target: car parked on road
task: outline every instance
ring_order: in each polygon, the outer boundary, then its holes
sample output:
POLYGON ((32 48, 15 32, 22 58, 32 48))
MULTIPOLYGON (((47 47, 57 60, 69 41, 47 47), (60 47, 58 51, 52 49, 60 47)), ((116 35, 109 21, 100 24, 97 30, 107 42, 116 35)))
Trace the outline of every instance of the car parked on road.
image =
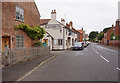
POLYGON ((87 46, 91 44, 90 43, 89 41, 85 42, 87 43, 87 46))
POLYGON ((74 43, 74 46, 72 48, 72 50, 80 50, 84 49, 84 43, 82 42, 78 42, 74 43))
POLYGON ((87 45, 86 41, 83 41, 84 48, 85 47, 87 47, 87 45))

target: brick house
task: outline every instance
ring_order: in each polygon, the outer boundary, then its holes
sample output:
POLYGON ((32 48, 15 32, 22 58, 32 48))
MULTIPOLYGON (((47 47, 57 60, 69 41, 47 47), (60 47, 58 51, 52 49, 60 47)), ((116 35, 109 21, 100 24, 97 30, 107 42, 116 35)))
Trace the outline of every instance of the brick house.
POLYGON ((102 42, 106 45, 112 45, 113 47, 113 43, 117 42, 115 43, 119 44, 120 42, 119 40, 111 40, 111 36, 112 34, 116 36, 120 36, 120 21, 118 20, 116 20, 116 22, 115 27, 113 24, 111 29, 110 27, 110 29, 104 34, 104 39, 103 37, 102 42))
POLYGON ((34 1, 34 0, 31 2, 2 2, 2 51, 4 51, 6 47, 7 48, 28 48, 33 46, 33 43, 37 41, 38 40, 33 40, 24 32, 20 30, 15 30, 14 27, 18 25, 23 23, 28 25, 31 26, 35 26, 40 25, 40 15, 38 11, 37 7, 34 1))
POLYGON ((81 43, 84 39, 84 31, 82 30, 78 30, 76 31, 80 32, 80 38, 79 39, 81 43))

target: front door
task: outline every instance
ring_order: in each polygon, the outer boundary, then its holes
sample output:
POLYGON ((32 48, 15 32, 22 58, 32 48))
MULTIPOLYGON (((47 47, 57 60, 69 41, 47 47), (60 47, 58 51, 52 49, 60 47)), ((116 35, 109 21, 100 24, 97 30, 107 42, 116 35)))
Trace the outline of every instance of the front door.
POLYGON ((5 49, 10 48, 10 37, 9 36, 5 36, 3 37, 2 38, 2 50, 4 53, 5 49))
POLYGON ((44 39, 43 42, 44 43, 46 43, 48 47, 48 39, 44 39))

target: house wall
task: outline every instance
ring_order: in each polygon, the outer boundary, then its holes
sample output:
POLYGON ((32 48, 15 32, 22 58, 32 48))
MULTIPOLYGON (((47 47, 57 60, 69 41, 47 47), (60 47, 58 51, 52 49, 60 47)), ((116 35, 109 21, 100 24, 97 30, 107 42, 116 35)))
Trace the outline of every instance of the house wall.
POLYGON ((42 41, 42 43, 44 39, 47 39, 48 41, 48 46, 50 46, 50 50, 52 50, 53 46, 53 40, 51 36, 50 38, 50 35, 46 33, 43 38, 42 41), (48 36, 49 36, 49 37, 48 38, 48 36))
POLYGON ((16 42, 15 44, 16 40, 16 35, 23 35, 24 37, 24 47, 27 48, 33 46, 33 44, 36 40, 34 41, 30 38, 27 36, 27 34, 22 31, 18 30, 17 32, 14 28, 14 27, 20 24, 25 23, 23 24, 28 24, 30 26, 35 26, 40 25, 40 15, 34 2, 20 2, 22 3, 16 2, 3 2, 2 5, 2 36, 10 36, 11 42, 10 41, 11 45, 11 48, 15 48, 16 46, 16 42), (16 5, 19 6, 24 9, 24 22, 21 22, 16 20, 16 15, 15 13, 16 9, 16 5), (12 40, 13 39, 15 40, 12 40))
MULTIPOLYGON (((53 49, 55 50, 59 49, 63 49, 63 45, 58 45, 58 39, 63 39, 63 26, 62 26, 56 22, 53 24, 52 22, 51 24, 51 20, 49 25, 49 22, 48 25, 43 26, 46 31, 51 35, 52 35, 53 39, 54 37, 53 45, 53 49), (49 28, 45 28, 45 26, 51 27, 49 28), (54 42, 54 41, 56 41, 56 45, 54 42), (61 33, 60 31, 61 29, 61 33), (55 23, 56 23, 57 24, 55 24, 55 23), (55 27, 54 28, 54 26, 55 26, 55 27)), ((54 22, 54 21, 53 20, 53 22, 54 22)))
POLYGON ((114 27, 112 24, 112 28, 107 31, 104 35, 104 37, 100 43, 103 44, 111 46, 114 46, 119 47, 120 45, 120 41, 118 40, 111 40, 111 37, 112 33, 116 35, 116 36, 120 36, 120 24, 118 19, 116 22, 116 25, 114 27), (114 30, 113 31, 113 29, 114 29, 114 30))

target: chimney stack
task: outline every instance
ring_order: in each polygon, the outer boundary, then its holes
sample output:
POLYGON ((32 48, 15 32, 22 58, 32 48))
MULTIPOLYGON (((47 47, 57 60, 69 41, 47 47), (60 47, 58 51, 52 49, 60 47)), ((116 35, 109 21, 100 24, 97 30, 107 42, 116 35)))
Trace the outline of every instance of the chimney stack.
POLYGON ((112 25, 112 29, 114 27, 113 23, 112 25))
POLYGON ((56 20, 56 10, 54 10, 56 9, 52 10, 51 15, 51 20, 56 20))
POLYGON ((64 18, 61 18, 61 22, 64 26, 65 25, 65 21, 64 18))
POLYGON ((119 19, 117 19, 116 22, 116 26, 119 26, 119 19))
POLYGON ((69 24, 72 28, 73 26, 73 22, 71 20, 69 24))

